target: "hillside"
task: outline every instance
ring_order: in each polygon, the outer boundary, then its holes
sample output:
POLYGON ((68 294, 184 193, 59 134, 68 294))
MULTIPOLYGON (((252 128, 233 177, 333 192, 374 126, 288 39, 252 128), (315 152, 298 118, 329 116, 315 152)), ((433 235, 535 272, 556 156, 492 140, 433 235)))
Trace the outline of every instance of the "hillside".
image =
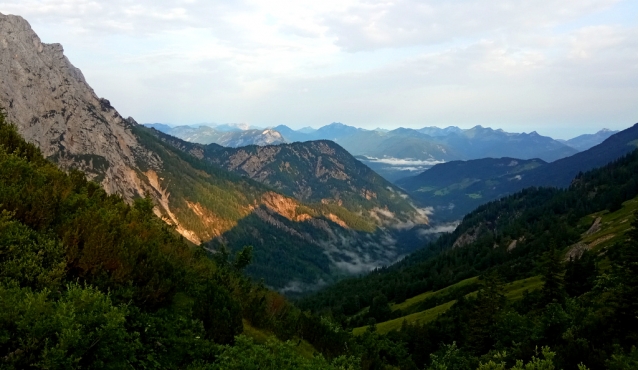
MULTIPOLYGON (((272 187, 300 201, 313 203, 338 204, 352 212, 359 213, 372 211, 376 208, 389 211, 395 214, 398 221, 407 221, 418 216, 408 197, 397 187, 387 181, 356 159, 341 147, 333 142, 324 140, 271 146, 251 146, 239 148, 225 148, 217 145, 191 146, 184 149, 204 160, 272 187)), ((161 135, 163 141, 170 142, 170 138, 161 135)), ((184 144, 174 143, 177 147, 184 144)))
POLYGON ((116 369, 127 368, 229 368, 230 359, 240 357, 244 366, 256 366, 266 360, 275 362, 282 369, 312 368, 343 369, 317 353, 344 353, 346 338, 335 334, 316 317, 302 313, 279 295, 253 284, 240 272, 250 261, 250 249, 245 249, 236 255, 211 258, 203 248, 190 246, 152 212, 153 206, 149 199, 137 199, 131 207, 118 196, 110 196, 96 183, 88 182, 80 171, 65 173, 44 158, 36 147, 23 141, 14 128, 8 125, 0 114, 0 275, 0 365, 3 369, 48 368, 116 369), (267 333, 271 339, 259 345, 241 334, 245 330, 250 337, 256 332, 267 333), (305 353, 282 341, 304 338, 305 353))
MULTIPOLYGON (((402 316, 380 323, 376 324, 377 332, 381 334, 386 334, 392 331, 400 330, 404 323, 412 325, 418 324, 423 325, 433 321, 446 312, 458 301, 452 300, 427 309, 413 313, 408 313, 402 316)), ((503 294, 505 298, 511 301, 516 301, 522 299, 525 293, 533 292, 542 288, 542 280, 538 277, 527 278, 503 285, 503 294)), ((431 292, 425 293, 407 300, 404 304, 391 306, 392 311, 404 310, 405 308, 409 312, 412 307, 417 306, 428 299, 432 300, 441 295, 445 295, 445 291, 458 289, 469 281, 478 282, 478 278, 471 278, 453 285, 436 292, 431 292), (409 302, 411 305, 404 305, 409 302)), ((353 329, 353 335, 361 335, 369 328, 365 326, 353 329)), ((463 297, 475 297, 480 287, 477 283, 474 290, 463 297)))
POLYGON ((389 301, 401 302, 405 299, 432 290, 438 290, 462 280, 476 276, 497 266, 508 282, 529 277, 534 273, 536 259, 554 242, 558 248, 565 249, 578 243, 591 226, 580 221, 583 217, 609 209, 616 211, 624 202, 638 196, 638 150, 602 168, 581 174, 569 189, 529 188, 499 200, 490 202, 469 213, 454 232, 442 235, 436 242, 390 267, 381 269, 363 278, 346 280, 305 299, 301 306, 318 310, 327 309, 350 316, 359 310, 350 306, 349 299, 357 295, 361 307, 369 306, 376 295, 383 293, 389 301))
POLYGON ((632 368, 635 351, 631 349, 635 336, 636 312, 633 295, 638 287, 635 277, 638 241, 638 149, 602 168, 579 174, 568 189, 530 188, 480 207, 466 216, 455 232, 442 236, 428 247, 387 268, 380 269, 367 276, 340 282, 300 301, 301 308, 337 318, 364 340, 383 336, 388 343, 386 348, 404 348, 417 366, 434 366, 436 362, 471 370, 492 351, 502 351, 503 361, 533 357, 535 348, 549 346, 546 355, 557 368, 576 368, 580 362, 591 368, 606 368, 617 361, 619 368, 632 368))
POLYGON ((587 150, 551 163, 546 163, 541 160, 532 160, 528 161, 510 158, 473 160, 469 161, 455 161, 436 165, 419 175, 402 179, 396 182, 420 204, 434 207, 437 220, 457 220, 478 206, 529 187, 543 186, 550 187, 567 188, 578 174, 606 164, 634 150, 638 145, 638 124, 634 126, 613 135, 601 143, 587 150))
MULTIPOLYGON (((375 267, 392 263, 401 256, 414 250, 422 244, 418 229, 427 228, 427 216, 413 206, 400 191, 351 156, 337 145, 330 142, 313 142, 285 145, 231 149, 213 145, 204 146, 185 142, 154 130, 136 127, 137 134, 153 145, 152 150, 158 153, 166 152, 162 159, 175 165, 159 175, 171 188, 171 203, 195 231, 208 233, 206 239, 213 248, 224 244, 234 250, 246 244, 254 247, 255 261, 247 270, 248 275, 264 279, 268 285, 292 294, 314 289, 344 276, 366 272, 375 267), (185 182, 188 166, 186 162, 199 163, 200 168, 216 177, 197 180, 209 182, 225 175, 229 180, 225 186, 246 184, 244 189, 227 188, 234 193, 221 195, 219 186, 203 192, 185 182), (192 213, 200 210, 205 209, 229 209, 218 221, 208 216, 209 224, 202 223, 192 213), (237 204, 246 206, 242 214, 231 209, 237 204), (225 219, 229 227, 219 228, 225 219), (178 199, 188 199, 180 205, 178 199), (175 162, 175 158, 182 158, 181 162, 175 162), (233 171, 228 172, 219 165, 233 171)), ((193 170, 192 177, 202 176, 193 170)))
POLYGON ((437 165, 417 176, 405 178, 397 181, 397 184, 408 192, 421 203, 434 208, 438 219, 447 220, 459 219, 482 204, 510 194, 509 189, 516 188, 516 184, 530 171, 548 164, 540 159, 520 160, 512 158, 488 158, 467 161, 454 161, 437 165))

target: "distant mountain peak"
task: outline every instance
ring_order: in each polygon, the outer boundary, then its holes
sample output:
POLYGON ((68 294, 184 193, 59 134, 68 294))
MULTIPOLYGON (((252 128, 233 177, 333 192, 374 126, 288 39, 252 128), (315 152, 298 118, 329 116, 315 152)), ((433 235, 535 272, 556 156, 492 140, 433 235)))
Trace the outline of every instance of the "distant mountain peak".
POLYGON ((340 122, 334 122, 330 124, 323 127, 321 128, 332 127, 349 127, 356 128, 353 126, 349 126, 344 124, 340 122))
POLYGON ((578 136, 569 140, 565 141, 565 144, 578 150, 583 151, 601 143, 609 137, 619 132, 604 128, 593 134, 586 134, 578 136))

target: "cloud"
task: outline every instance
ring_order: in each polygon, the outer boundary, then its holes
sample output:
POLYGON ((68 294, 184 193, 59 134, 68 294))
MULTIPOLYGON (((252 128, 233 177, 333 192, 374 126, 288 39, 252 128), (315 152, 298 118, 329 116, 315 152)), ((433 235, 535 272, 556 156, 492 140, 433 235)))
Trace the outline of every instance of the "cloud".
POLYGON ((395 166, 433 166, 441 163, 445 163, 445 161, 429 160, 418 160, 410 158, 396 158, 388 157, 380 158, 370 157, 366 157, 367 160, 371 162, 378 163, 389 164, 395 166))
POLYGON ((418 0, 399 0, 390 2, 382 0, 369 0, 355 3, 342 12, 334 12, 326 17, 325 23, 330 33, 337 37, 339 45, 350 51, 358 51, 370 49, 425 44, 437 44, 469 37, 485 37, 506 33, 510 35, 522 34, 542 28, 546 28, 575 19, 581 16, 606 9, 620 1, 618 0, 548 0, 544 1, 474 0, 452 2, 443 0, 424 1, 418 0))
POLYGON ((261 126, 319 126, 336 121, 363 127, 421 127, 429 125, 471 127, 480 124, 513 132, 530 131, 566 138, 607 126, 613 129, 624 129, 636 121, 638 109, 633 98, 638 94, 638 27, 634 24, 638 6, 630 0, 470 0, 454 2, 439 0, 395 0, 255 1, 129 0, 0 0, 0 12, 24 15, 45 42, 62 42, 71 61, 81 69, 98 94, 107 97, 121 113, 143 122, 246 122, 261 126))
POLYGON ((428 229, 419 229, 418 231, 419 235, 423 236, 444 233, 450 233, 454 231, 459 226, 460 222, 455 222, 436 225, 428 229))
POLYGON ((317 282, 313 283, 304 283, 298 280, 294 280, 290 282, 284 287, 278 290, 281 294, 291 293, 301 293, 311 291, 316 291, 328 285, 327 282, 320 278, 317 282))

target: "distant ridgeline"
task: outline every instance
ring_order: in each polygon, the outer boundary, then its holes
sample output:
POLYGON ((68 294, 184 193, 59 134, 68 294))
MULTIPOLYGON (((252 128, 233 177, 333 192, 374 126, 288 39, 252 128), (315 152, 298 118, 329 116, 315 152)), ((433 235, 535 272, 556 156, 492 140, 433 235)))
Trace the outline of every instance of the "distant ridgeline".
POLYGON ((580 153, 549 163, 539 159, 525 160, 510 158, 489 158, 466 161, 454 161, 437 165, 417 176, 401 179, 396 183, 408 192, 419 204, 434 207, 436 218, 442 221, 457 220, 480 205, 532 186, 543 186, 564 188, 569 186, 573 179, 578 173, 602 166, 638 148, 638 124, 610 137, 600 144, 580 153))
POLYGON ((527 159, 539 158, 548 162, 569 156, 598 144, 611 135, 614 131, 604 130, 594 135, 585 135, 566 141, 562 141, 539 135, 535 132, 516 134, 479 126, 466 130, 455 127, 442 128, 430 127, 419 129, 398 128, 393 130, 366 130, 338 123, 334 123, 315 130, 309 128, 295 130, 283 125, 272 128, 259 130, 254 127, 239 124, 229 125, 170 126, 161 124, 145 124, 145 125, 189 142, 204 144, 214 143, 228 147, 236 147, 250 145, 268 145, 286 142, 302 142, 322 140, 328 140, 336 142, 389 181, 393 181, 419 173, 435 164, 448 161, 508 157, 527 159))
POLYGON ((274 145, 284 143, 285 141, 282 135, 277 131, 270 129, 253 129, 249 127, 219 126, 213 127, 202 125, 196 127, 190 126, 181 126, 173 127, 161 124, 145 124, 144 126, 155 129, 162 132, 189 142, 204 144, 209 144, 213 143, 227 147, 238 147, 252 145, 274 145))
POLYGON ((336 142, 389 181, 395 181, 421 172, 438 163, 457 160, 469 160, 483 158, 492 158, 509 157, 525 159, 539 158, 545 161, 552 161, 575 154, 578 150, 565 143, 540 135, 535 132, 516 134, 479 126, 466 130, 455 127, 442 128, 430 127, 419 129, 400 128, 392 130, 366 130, 338 123, 334 123, 313 131, 295 131, 285 126, 274 127, 288 141, 331 140, 336 142))

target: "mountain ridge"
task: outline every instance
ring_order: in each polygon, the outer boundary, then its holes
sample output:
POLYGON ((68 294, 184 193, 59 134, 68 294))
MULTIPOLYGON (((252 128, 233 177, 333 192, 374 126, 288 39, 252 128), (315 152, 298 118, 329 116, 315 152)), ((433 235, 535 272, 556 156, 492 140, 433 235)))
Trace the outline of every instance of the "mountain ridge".
POLYGON ((256 129, 250 128, 242 129, 235 127, 231 127, 227 129, 219 129, 220 126, 213 127, 204 125, 195 126, 170 126, 162 124, 144 124, 145 127, 154 128, 162 132, 189 142, 204 144, 216 144, 227 147, 239 147, 251 145, 274 145, 286 142, 281 134, 277 131, 273 129, 256 129))

